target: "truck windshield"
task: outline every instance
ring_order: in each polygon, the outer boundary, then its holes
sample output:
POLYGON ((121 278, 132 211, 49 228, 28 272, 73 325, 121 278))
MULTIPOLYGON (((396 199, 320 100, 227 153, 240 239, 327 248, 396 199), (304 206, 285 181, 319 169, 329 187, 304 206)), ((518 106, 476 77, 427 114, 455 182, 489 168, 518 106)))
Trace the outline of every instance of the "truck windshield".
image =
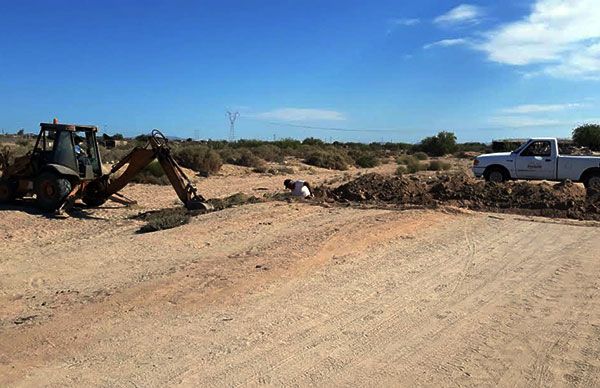
POLYGON ((519 153, 528 143, 529 142, 525 142, 521 144, 518 148, 511 152, 515 153, 519 153))

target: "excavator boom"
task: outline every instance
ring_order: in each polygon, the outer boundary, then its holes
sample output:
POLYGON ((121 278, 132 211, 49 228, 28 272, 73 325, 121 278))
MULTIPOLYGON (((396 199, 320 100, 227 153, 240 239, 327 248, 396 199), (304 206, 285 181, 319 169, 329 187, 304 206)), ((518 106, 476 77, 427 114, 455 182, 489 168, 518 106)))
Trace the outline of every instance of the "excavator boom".
POLYGON ((95 192, 87 194, 96 198, 102 198, 106 199, 117 193, 133 180, 134 177, 154 160, 158 160, 164 172, 180 199, 188 209, 203 209, 208 210, 213 207, 204 201, 206 201, 197 191, 185 173, 177 163, 171 154, 166 137, 159 130, 153 130, 146 146, 142 147, 136 147, 120 161, 114 165, 109 173, 102 176, 95 181, 90 183, 89 188, 95 192), (125 169, 122 174, 113 178, 116 173, 125 167, 125 169))

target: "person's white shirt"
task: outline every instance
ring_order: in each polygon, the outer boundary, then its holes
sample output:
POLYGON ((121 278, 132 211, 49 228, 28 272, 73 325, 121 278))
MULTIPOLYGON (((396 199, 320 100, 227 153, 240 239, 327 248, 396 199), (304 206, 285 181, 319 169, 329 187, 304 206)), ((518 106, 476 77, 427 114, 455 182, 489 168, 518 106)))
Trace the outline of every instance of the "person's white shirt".
POLYGON ((303 184, 306 183, 302 180, 299 180, 294 182, 294 188, 291 195, 295 196, 305 198, 310 196, 311 194, 310 189, 303 184))

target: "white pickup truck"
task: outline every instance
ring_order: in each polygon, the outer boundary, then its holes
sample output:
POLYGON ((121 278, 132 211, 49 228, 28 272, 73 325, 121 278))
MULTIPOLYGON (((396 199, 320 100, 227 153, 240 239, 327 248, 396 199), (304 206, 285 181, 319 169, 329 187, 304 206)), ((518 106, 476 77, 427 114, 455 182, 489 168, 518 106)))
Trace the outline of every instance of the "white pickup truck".
POLYGON ((498 182, 517 179, 532 180, 545 180, 560 181, 568 179, 572 181, 584 183, 586 187, 600 189, 600 157, 590 156, 564 156, 559 154, 558 142, 556 138, 534 138, 526 142, 514 151, 510 152, 496 153, 481 155, 474 159, 473 170, 476 177, 484 177, 487 181, 498 182))

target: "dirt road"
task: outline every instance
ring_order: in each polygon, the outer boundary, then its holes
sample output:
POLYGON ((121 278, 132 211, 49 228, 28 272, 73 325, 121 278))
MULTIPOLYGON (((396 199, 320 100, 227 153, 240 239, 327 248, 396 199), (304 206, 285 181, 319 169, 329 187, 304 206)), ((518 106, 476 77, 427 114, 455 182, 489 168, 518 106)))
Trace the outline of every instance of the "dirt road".
POLYGON ((426 211, 364 210, 269 201, 196 217, 189 226, 143 235, 135 234, 140 222, 124 218, 108 218, 109 210, 99 210, 95 218, 54 220, 12 210, 0 214, 0 386, 122 386, 355 385, 359 386, 422 385, 540 385, 600 385, 600 228, 577 222, 532 220, 514 216, 426 211), (32 242, 25 231, 37 237, 32 242))

